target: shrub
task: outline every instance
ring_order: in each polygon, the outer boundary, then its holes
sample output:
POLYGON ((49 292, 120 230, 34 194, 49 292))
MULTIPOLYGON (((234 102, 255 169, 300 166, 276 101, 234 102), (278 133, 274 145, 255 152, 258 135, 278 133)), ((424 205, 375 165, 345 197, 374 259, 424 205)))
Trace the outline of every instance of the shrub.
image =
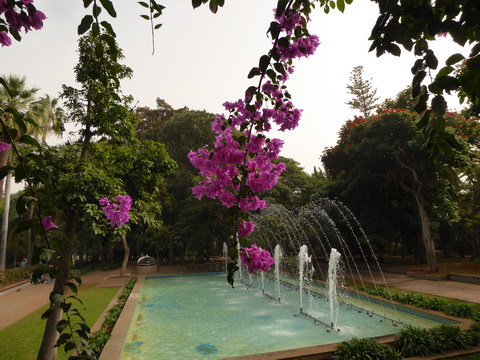
POLYGON ((372 339, 364 339, 352 338, 351 340, 345 341, 338 345, 337 349, 332 357, 333 360, 364 360, 368 359, 373 360, 401 360, 402 358, 400 353, 388 345, 378 343, 372 339))
POLYGON ((121 313, 122 309, 123 309, 124 303, 118 303, 114 305, 113 305, 111 309, 109 310, 107 315, 103 323, 103 326, 113 326, 116 322, 121 313))
POLYGON ((109 338, 110 338, 110 334, 109 334, 103 329, 101 329, 90 335, 88 342, 89 347, 96 359, 97 358, 99 357, 109 338))
POLYGON ((432 337, 432 344, 436 345, 435 350, 432 346, 432 350, 436 353, 444 353, 448 351, 460 349, 466 349, 470 348, 471 339, 468 333, 461 330, 458 326, 446 325, 442 325, 429 330, 432 337))
POLYGON ((479 321, 475 321, 470 328, 469 335, 470 333, 470 345, 473 346, 480 346, 480 323, 479 321))
POLYGON ((425 329, 408 325, 401 329, 399 333, 395 342, 395 347, 401 352, 404 357, 425 356, 432 354, 435 351, 431 348, 438 348, 437 344, 432 343, 433 340, 429 332, 425 329))
POLYGON ((27 268, 22 268, 6 269, 5 271, 1 271, 0 274, 0 286, 5 286, 15 282, 23 280, 28 279, 30 274, 33 270, 33 268, 29 267, 25 267, 27 268))

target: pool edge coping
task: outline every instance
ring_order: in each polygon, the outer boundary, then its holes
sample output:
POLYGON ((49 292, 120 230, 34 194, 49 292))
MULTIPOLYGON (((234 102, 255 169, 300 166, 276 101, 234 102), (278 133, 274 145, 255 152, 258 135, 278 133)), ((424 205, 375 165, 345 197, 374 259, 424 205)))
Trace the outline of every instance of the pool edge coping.
POLYGON ((138 274, 136 283, 130 294, 114 327, 110 337, 100 355, 99 360, 117 360, 121 359, 129 328, 131 324, 138 300, 141 289, 142 289, 145 278, 145 274, 138 274))

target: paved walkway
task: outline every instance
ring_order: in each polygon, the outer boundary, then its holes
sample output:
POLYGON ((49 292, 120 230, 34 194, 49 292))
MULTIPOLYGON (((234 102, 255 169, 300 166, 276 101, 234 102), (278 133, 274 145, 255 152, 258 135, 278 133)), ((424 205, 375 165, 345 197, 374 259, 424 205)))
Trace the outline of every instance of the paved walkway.
MULTIPOLYGON (((34 285, 29 283, 25 283, 17 287, 0 293, 0 330, 5 328, 45 305, 49 302, 49 295, 53 288, 53 285, 39 284, 34 285)), ((91 284, 98 283, 97 287, 119 287, 125 284, 129 277, 119 278, 120 269, 108 272, 99 270, 95 270, 82 276, 82 282, 85 284, 91 284)), ((131 270, 127 269, 127 275, 131 275, 131 270)))
MULTIPOLYGON (((473 303, 480 303, 480 285, 447 280, 425 280, 411 277, 404 274, 392 273, 384 272, 383 275, 388 286, 389 286, 401 289, 424 293, 473 303)), ((384 284, 381 272, 373 272, 373 277, 376 284, 380 285, 384 284)), ((362 276, 365 281, 369 281, 369 277, 364 274, 362 276)))

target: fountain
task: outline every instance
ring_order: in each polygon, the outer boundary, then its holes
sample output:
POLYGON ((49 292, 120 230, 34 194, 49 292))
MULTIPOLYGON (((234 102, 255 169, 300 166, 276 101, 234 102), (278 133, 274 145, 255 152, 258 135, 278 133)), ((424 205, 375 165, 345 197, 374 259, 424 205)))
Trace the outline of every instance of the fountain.
POLYGON ((223 254, 225 265, 225 271, 228 275, 228 247, 225 241, 223 244, 223 254))
POLYGON ((311 264, 311 258, 308 254, 308 249, 306 245, 302 245, 299 252, 298 256, 299 266, 298 264, 299 272, 299 284, 300 306, 300 313, 304 312, 303 311, 303 296, 304 280, 309 278, 310 271, 309 270, 308 265, 311 264))
MULTIPOLYGON (((354 293, 347 295, 354 298, 365 298, 368 304, 370 300, 369 295, 359 294, 356 288, 364 285, 363 275, 366 273, 369 277, 368 281, 376 288, 377 284, 367 258, 375 259, 376 271, 384 278, 372 248, 358 222, 350 211, 342 204, 326 199, 322 199, 295 211, 290 211, 278 205, 270 206, 259 214, 255 215, 256 230, 252 235, 252 242, 271 251, 275 260, 273 274, 262 274, 257 282, 249 275, 247 286, 261 288, 263 294, 279 303, 295 306, 299 310, 299 314, 311 319, 316 323, 324 325, 328 331, 340 331, 342 325, 339 321, 339 309, 346 304, 339 298, 347 296, 346 292, 341 290, 343 284, 339 279, 341 258, 346 273, 353 283, 354 293), (297 289, 298 301, 285 300, 283 292, 297 289), (275 282, 274 290, 265 290, 265 277, 275 282), (325 314, 318 310, 325 302, 328 307, 325 314), (324 284, 323 288, 318 288, 312 279, 316 279, 324 284), (308 312, 306 308, 306 299, 308 295, 308 312)), ((395 327, 399 322, 393 304, 394 314, 380 306, 380 310, 373 310, 363 303, 359 306, 348 304, 369 316, 375 312, 382 313, 385 319, 390 319, 395 327)), ((239 280, 243 281, 240 274, 239 280)))
POLYGON ((338 277, 338 273, 340 261, 341 254, 334 248, 332 248, 329 260, 327 288, 328 288, 328 298, 330 310, 330 316, 331 326, 335 328, 337 324, 338 314, 338 300, 337 295, 338 277))

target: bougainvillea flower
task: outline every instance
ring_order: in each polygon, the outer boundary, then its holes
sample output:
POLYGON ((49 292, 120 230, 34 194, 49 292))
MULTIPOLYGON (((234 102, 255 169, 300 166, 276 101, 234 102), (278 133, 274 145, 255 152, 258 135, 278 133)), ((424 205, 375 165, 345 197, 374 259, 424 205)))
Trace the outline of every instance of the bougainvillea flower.
POLYGON ((254 243, 248 248, 241 248, 239 255, 241 263, 247 267, 247 271, 251 274, 257 270, 265 271, 269 271, 271 266, 275 261, 271 256, 269 252, 258 247, 254 243))
MULTIPOLYGON (((0 152, 11 148, 11 145, 7 143, 3 142, 0 142, 0 152)), ((0 34, 0 39, 1 37, 1 32, 0 34)))
POLYGON ((129 221, 130 217, 129 210, 130 212, 132 199, 129 195, 119 195, 114 198, 115 202, 110 202, 110 200, 106 197, 99 200, 99 204, 101 205, 105 215, 111 227, 120 227, 129 221))
POLYGON ((41 222, 43 227, 45 231, 48 231, 54 228, 58 228, 58 226, 53 223, 52 220, 52 216, 46 216, 48 217, 44 217, 41 222))

